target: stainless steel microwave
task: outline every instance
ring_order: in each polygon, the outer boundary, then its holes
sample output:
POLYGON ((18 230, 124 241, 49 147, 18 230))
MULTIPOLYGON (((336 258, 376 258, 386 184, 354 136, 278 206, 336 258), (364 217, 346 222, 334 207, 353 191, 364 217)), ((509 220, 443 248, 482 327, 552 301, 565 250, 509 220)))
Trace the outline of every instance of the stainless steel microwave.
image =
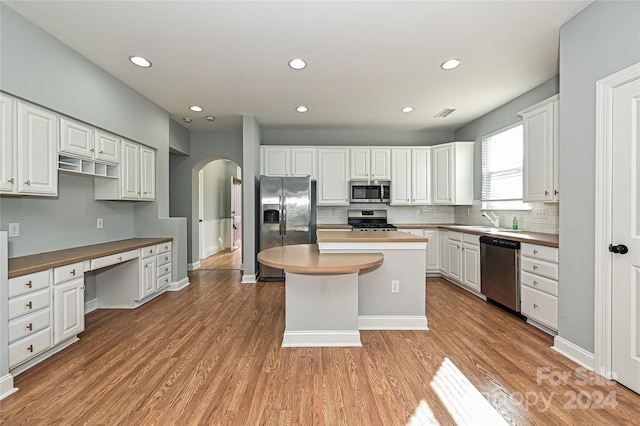
POLYGON ((350 198, 351 203, 386 203, 390 202, 390 181, 361 181, 353 180, 350 185, 350 198))

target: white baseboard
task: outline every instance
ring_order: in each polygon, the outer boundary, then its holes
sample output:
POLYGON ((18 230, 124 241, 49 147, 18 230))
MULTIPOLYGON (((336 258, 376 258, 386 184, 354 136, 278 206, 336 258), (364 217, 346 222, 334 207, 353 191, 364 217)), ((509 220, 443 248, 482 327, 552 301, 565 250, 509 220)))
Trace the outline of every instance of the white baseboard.
POLYGON ((189 277, 185 277, 179 281, 175 282, 172 282, 167 289, 167 291, 179 291, 190 285, 189 277))
POLYGON ((554 337, 554 344, 551 348, 562 355, 591 371, 595 371, 595 359, 594 354, 589 352, 578 346, 559 336, 554 337))
POLYGON ((98 308, 98 303, 97 298, 95 298, 86 302, 85 303, 85 314, 94 311, 98 308))
POLYGON ((428 324, 426 316, 371 316, 361 315, 358 317, 359 327, 360 330, 428 330, 428 324))
POLYGON ((282 347, 361 347, 360 335, 359 331, 336 331, 332 330, 322 331, 286 331, 285 329, 282 347))
POLYGON ((188 270, 191 271, 198 269, 201 267, 201 261, 199 260, 193 263, 189 263, 188 266, 188 270))
POLYGON ((19 390, 14 387, 13 377, 11 374, 7 374, 0 378, 0 401, 19 390))
POLYGON ((255 274, 249 275, 250 274, 245 274, 242 276, 242 280, 241 283, 246 284, 258 283, 257 282, 257 277, 255 274))

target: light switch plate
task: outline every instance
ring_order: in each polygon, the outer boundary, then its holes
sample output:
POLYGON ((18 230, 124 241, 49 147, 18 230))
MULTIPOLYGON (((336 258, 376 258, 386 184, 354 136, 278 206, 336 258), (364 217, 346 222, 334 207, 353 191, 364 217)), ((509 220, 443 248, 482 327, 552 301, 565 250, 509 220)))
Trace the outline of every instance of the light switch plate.
POLYGON ((103 222, 103 218, 98 218, 97 221, 97 227, 98 229, 102 229, 104 224, 103 222))
POLYGON ((9 226, 8 237, 18 237, 20 233, 20 224, 18 223, 9 223, 9 226))

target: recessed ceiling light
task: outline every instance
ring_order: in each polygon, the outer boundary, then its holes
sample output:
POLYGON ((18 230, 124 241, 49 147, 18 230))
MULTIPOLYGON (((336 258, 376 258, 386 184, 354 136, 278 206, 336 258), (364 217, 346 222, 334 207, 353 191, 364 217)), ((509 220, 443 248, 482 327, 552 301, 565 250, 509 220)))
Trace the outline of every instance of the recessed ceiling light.
POLYGON ((288 63, 291 68, 296 70, 300 70, 305 68, 307 64, 306 63, 304 60, 297 58, 289 61, 289 63, 288 63))
POLYGON ((462 62, 458 59, 450 59, 441 64, 441 68, 445 70, 450 70, 458 67, 461 63, 462 62))
POLYGON ((401 109, 401 111, 405 113, 408 113, 413 111, 414 110, 413 107, 408 106, 401 109))
POLYGON ((308 111, 308 108, 305 106, 298 106, 296 109, 297 112, 304 113, 308 111))
POLYGON ((215 121, 215 116, 209 115, 208 115, 205 117, 207 121, 211 121, 211 122, 215 121))
POLYGON ((194 105, 189 107, 190 110, 196 112, 200 112, 204 110, 199 106, 195 105, 194 105))
POLYGON ((140 56, 130 56, 129 59, 131 62, 138 66, 146 68, 151 67, 151 62, 145 58, 140 56))
POLYGON ((187 123, 191 123, 193 121, 191 117, 185 117, 184 116, 183 121, 187 123))

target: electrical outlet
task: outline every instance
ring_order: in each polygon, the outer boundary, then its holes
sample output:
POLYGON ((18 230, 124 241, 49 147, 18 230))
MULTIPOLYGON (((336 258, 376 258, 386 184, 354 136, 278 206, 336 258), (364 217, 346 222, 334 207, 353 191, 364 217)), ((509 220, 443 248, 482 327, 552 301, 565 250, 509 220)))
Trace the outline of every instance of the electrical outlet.
POLYGON ((18 237, 20 233, 20 224, 18 223, 9 223, 9 226, 8 237, 18 237))
POLYGON ((399 293, 400 289, 399 288, 400 283, 399 280, 392 280, 391 283, 391 292, 394 293, 399 293))
POLYGON ((104 225, 103 218, 98 218, 97 221, 97 227, 98 229, 102 229, 104 225))
POLYGON ((547 219, 548 217, 548 213, 546 208, 537 208, 539 209, 534 209, 534 217, 537 219, 547 219))

